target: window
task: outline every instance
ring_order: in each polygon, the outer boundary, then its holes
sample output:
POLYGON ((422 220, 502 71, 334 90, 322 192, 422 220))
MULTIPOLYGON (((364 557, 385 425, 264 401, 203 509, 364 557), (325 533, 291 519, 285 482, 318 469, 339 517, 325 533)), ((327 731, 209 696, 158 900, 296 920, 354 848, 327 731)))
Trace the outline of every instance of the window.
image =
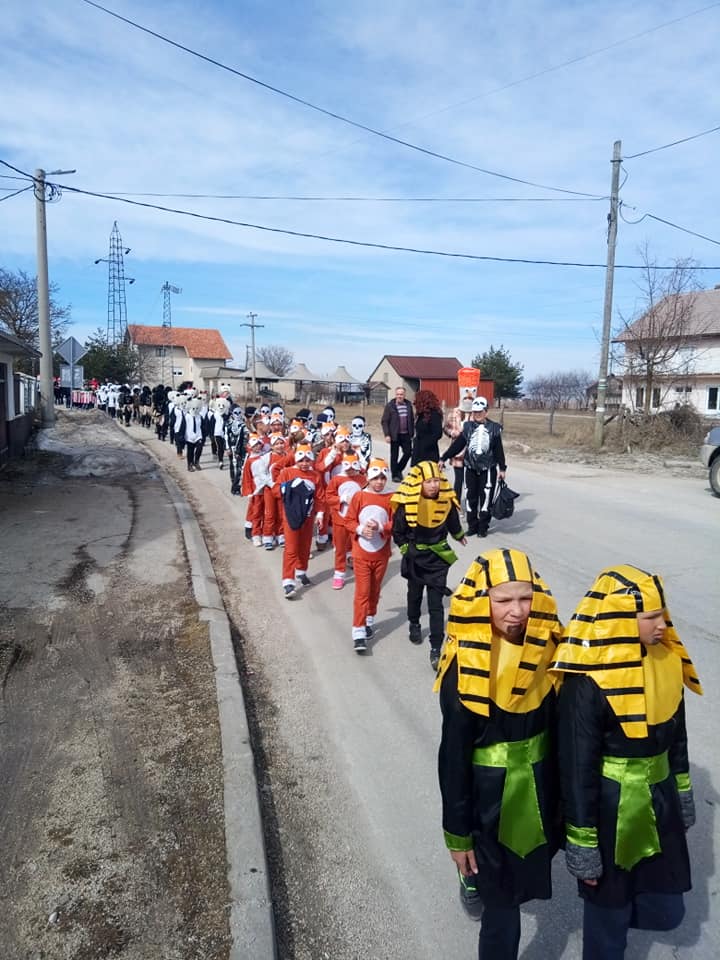
POLYGON ((660 407, 661 399, 661 393, 660 388, 653 388, 652 393, 652 407, 656 408, 660 407))
POLYGON ((389 372, 388 374, 387 372, 383 374, 383 382, 387 384, 389 381, 389 372))
POLYGON ((640 408, 644 406, 645 391, 645 387, 637 387, 635 393, 635 407, 640 408))
POLYGON ((718 394, 719 388, 716 386, 710 387, 708 389, 707 410, 718 410, 718 394))
POLYGON ((155 347, 155 356, 158 357, 164 357, 165 355, 165 347, 161 346, 157 347, 155 347))

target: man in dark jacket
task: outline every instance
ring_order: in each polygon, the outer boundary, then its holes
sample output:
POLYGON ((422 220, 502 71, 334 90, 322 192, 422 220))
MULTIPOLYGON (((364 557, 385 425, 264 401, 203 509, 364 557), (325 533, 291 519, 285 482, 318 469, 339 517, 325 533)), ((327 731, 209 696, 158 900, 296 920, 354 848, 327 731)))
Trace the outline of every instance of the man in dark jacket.
POLYGON ((399 482, 403 480, 403 470, 411 457, 412 445, 412 440, 414 433, 414 415, 411 403, 407 402, 404 387, 398 387, 395 391, 395 398, 386 405, 381 420, 381 424, 386 442, 390 445, 390 461, 392 481, 399 482), (397 456, 402 450, 402 457, 397 456))
POLYGON ((475 534, 486 538, 491 520, 491 509, 498 477, 504 480, 507 467, 502 441, 502 426, 487 417, 487 399, 478 396, 472 403, 470 418, 462 424, 462 431, 444 453, 440 463, 441 470, 446 460, 456 456, 464 450, 465 479, 467 500, 467 523, 469 535, 475 534))

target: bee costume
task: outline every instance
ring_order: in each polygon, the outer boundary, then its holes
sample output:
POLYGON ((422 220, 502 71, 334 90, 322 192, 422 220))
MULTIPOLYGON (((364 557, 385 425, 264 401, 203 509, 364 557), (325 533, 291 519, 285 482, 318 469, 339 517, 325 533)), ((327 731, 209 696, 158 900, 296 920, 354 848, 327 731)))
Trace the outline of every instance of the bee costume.
POLYGON ((597 879, 597 885, 577 884, 585 902, 585 957, 622 957, 627 926, 670 929, 682 919, 682 894, 692 886, 685 831, 696 820, 689 771, 683 687, 702 693, 696 671, 672 623, 660 578, 627 564, 604 570, 578 605, 558 648, 552 671, 564 677, 559 704, 559 756, 566 825, 568 870, 580 880, 597 879), (639 638, 638 613, 662 610, 666 624, 662 640, 654 645, 643 644, 639 638), (638 919, 638 898, 648 900, 662 903, 666 920, 651 924, 638 919), (621 947, 601 947, 616 913, 619 919, 621 947), (596 945, 589 944, 588 922, 603 929, 591 933, 596 945))
POLYGON ((480 555, 471 565, 451 599, 446 637, 434 690, 439 690, 443 721, 438 767, 443 809, 443 826, 446 845, 450 851, 474 851, 479 873, 473 878, 484 907, 480 939, 480 957, 489 960, 511 960, 517 956, 520 934, 519 905, 531 899, 548 899, 551 895, 550 865, 560 839, 558 775, 555 760, 556 695, 554 682, 547 672, 562 630, 554 597, 525 554, 513 549, 496 549, 480 555), (492 630, 489 589, 516 580, 532 584, 531 610, 524 635, 512 640, 492 630))

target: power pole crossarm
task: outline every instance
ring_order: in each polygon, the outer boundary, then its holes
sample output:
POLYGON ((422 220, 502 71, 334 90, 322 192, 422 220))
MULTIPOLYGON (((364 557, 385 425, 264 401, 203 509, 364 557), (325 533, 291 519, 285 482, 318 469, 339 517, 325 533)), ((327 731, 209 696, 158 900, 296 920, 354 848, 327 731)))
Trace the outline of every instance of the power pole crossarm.
POLYGON ((618 220, 618 200, 621 159, 621 140, 614 143, 611 184, 610 207, 608 218, 608 244, 603 323, 598 382, 594 439, 595 447, 599 449, 603 446, 604 432, 605 404, 607 388, 607 377, 612 315, 615 255, 618 220))

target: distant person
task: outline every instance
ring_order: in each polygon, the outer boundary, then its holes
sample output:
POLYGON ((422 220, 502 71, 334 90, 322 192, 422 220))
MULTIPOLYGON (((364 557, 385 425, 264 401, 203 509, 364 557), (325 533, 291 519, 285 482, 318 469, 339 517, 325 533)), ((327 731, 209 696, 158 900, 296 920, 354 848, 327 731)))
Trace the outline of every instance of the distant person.
POLYGON ((472 401, 470 418, 462 424, 462 433, 450 444, 439 462, 442 469, 446 460, 457 456, 464 451, 465 478, 467 501, 467 523, 469 536, 475 534, 482 538, 487 536, 491 520, 491 507, 498 478, 504 479, 507 469, 502 440, 502 426, 487 417, 488 402, 483 396, 472 401))
POLYGON ((415 429, 412 449, 411 466, 426 460, 438 463, 440 457, 438 444, 443 434, 443 419, 439 398, 431 390, 420 390, 415 396, 415 429))
POLYGON ((403 478, 403 471, 410 459, 412 450, 412 441, 414 433, 414 416, 412 406, 406 399, 406 392, 404 387, 398 387, 395 391, 395 397, 386 404, 382 415, 381 424, 385 439, 390 447, 390 466, 392 481, 401 482, 403 478))
POLYGON ((684 915, 683 894, 692 887, 686 832, 695 822, 695 809, 689 767, 683 687, 701 695, 702 690, 693 665, 673 625, 660 578, 628 564, 602 570, 574 612, 551 668, 563 678, 559 701, 559 765, 566 834, 566 862, 584 902, 583 960, 623 960, 629 928, 670 931, 679 925, 684 915))

